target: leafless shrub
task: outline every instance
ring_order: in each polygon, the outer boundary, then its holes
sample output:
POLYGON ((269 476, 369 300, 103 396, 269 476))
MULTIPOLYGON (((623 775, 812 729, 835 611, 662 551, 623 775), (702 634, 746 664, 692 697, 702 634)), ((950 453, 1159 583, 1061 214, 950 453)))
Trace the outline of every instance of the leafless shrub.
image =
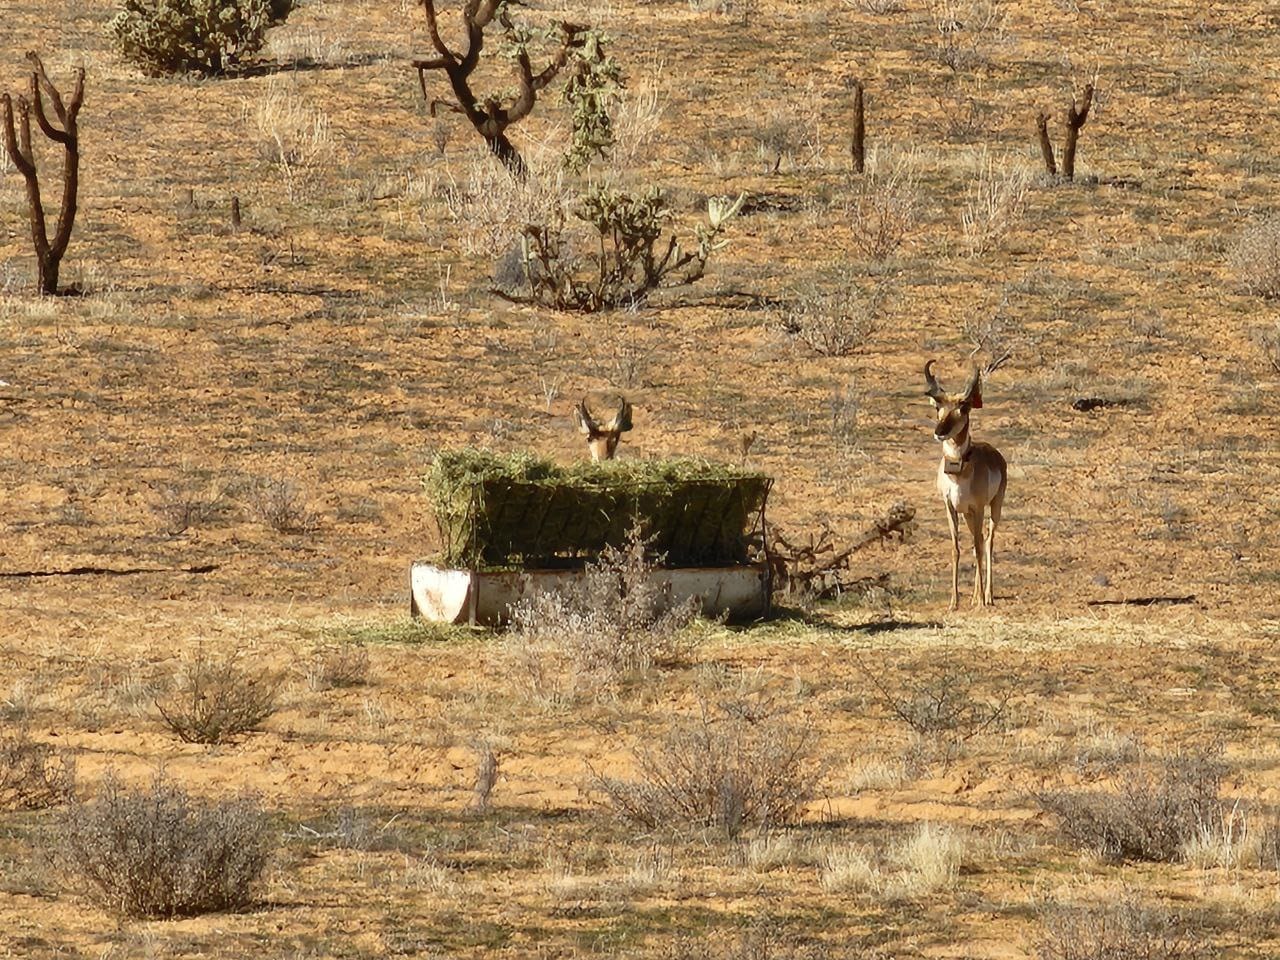
POLYGON ((767 714, 748 721, 742 711, 720 710, 715 716, 705 703, 697 717, 678 719, 661 738, 636 750, 638 780, 621 780, 594 775, 594 784, 617 814, 651 828, 680 824, 719 827, 732 836, 748 825, 767 827, 793 823, 813 794, 818 773, 809 758, 814 736, 809 728, 794 726, 781 717, 767 714))
POLYGON ((1243 288, 1247 293, 1269 299, 1280 299, 1280 214, 1271 214, 1252 223, 1245 228, 1231 250, 1230 263, 1240 280, 1243 288))
POLYGON ((674 605, 667 590, 653 582, 652 573, 661 565, 661 557, 652 560, 647 554, 647 541, 634 530, 622 548, 606 548, 576 588, 539 594, 516 605, 512 612, 510 647, 536 697, 549 701, 571 698, 588 686, 596 689, 612 687, 628 675, 645 674, 653 668, 680 663, 688 654, 686 628, 702 609, 696 597, 674 605))
POLYGON ((998 724, 1005 716, 1015 688, 1009 683, 996 683, 990 696, 979 696, 978 689, 984 679, 953 657, 943 656, 919 663, 893 677, 874 668, 867 669, 866 674, 882 706, 919 735, 953 743, 966 741, 998 724))
POLYGON ((33 810, 57 805, 71 799, 75 781, 75 762, 69 755, 41 742, 33 741, 24 727, 0 737, 0 810, 33 810))
POLYGON ((898 250, 918 225, 919 207, 919 194, 913 172, 901 165, 885 173, 876 169, 863 179, 856 197, 849 206, 853 244, 862 256, 872 261, 883 261, 898 250))
POLYGON ((309 687, 314 691, 361 686, 368 682, 370 660, 367 647, 359 644, 326 645, 314 651, 303 665, 302 671, 309 687))
POLYGON ((224 743, 256 728, 274 712, 281 679, 277 674, 259 669, 249 670, 241 668, 236 652, 221 660, 213 660, 200 647, 179 672, 175 689, 155 702, 161 717, 168 727, 185 742, 209 744, 224 743))
POLYGON ((1208 825, 1221 821, 1226 811, 1219 792, 1226 772, 1219 751, 1177 753, 1154 762, 1138 765, 1123 773, 1112 790, 1054 791, 1037 798, 1044 808, 1058 817, 1060 830, 1072 843, 1111 859, 1171 862, 1180 858, 1186 845, 1208 825))
POLYGON ((931 95, 937 105, 943 139, 954 142, 969 142, 979 139, 987 130, 988 116, 974 91, 961 82, 960 77, 953 77, 953 81, 945 85, 942 91, 931 95))
POLYGON ((152 510, 161 523, 165 532, 174 535, 180 534, 193 527, 204 526, 217 519, 225 507, 225 501, 220 490, 195 490, 186 484, 165 485, 160 491, 159 499, 152 504, 152 510))
POLYGON ((1038 960, 1207 960, 1216 954, 1209 942, 1178 919, 1159 908, 1143 906, 1131 892, 1115 903, 1083 907, 1050 903, 1041 910, 1041 935, 1036 947, 1038 960))
POLYGON ((932 51, 934 59, 955 71, 989 64, 992 49, 1004 39, 1008 13, 1002 0, 931 0, 930 11, 936 35, 932 51))
POLYGON ((982 254, 996 246, 1017 224, 1024 208, 1031 181, 1030 173, 1024 168, 1005 163, 998 164, 987 154, 981 160, 977 179, 970 186, 961 217, 964 240, 970 256, 982 254))
POLYGON ((696 12, 710 12, 735 19, 742 25, 748 25, 758 13, 760 8, 760 0, 688 0, 690 9, 696 12))
POLYGON ((253 903, 273 847, 271 826, 257 802, 247 797, 226 801, 201 800, 158 775, 150 788, 130 790, 108 775, 96 800, 71 805, 59 827, 55 857, 60 866, 77 881, 89 898, 107 910, 128 917, 172 917, 246 908, 253 903))
POLYGON ((888 296, 887 287, 882 284, 870 286, 863 283, 851 272, 845 271, 831 281, 808 286, 791 301, 778 320, 779 329, 822 356, 841 357, 850 355, 865 347, 871 338, 882 327, 884 306, 888 296))
POLYGON ((279 533, 292 534, 311 534, 319 527, 319 515, 309 509, 304 492, 292 481, 280 477, 260 479, 249 488, 249 501, 252 512, 257 519, 279 533))

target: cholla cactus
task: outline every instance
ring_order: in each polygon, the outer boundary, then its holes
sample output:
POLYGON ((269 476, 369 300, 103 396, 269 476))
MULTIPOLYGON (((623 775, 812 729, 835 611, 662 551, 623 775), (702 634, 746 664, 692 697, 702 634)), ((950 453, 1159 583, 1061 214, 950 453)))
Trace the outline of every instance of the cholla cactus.
POLYGON ((618 102, 623 84, 620 70, 615 60, 605 52, 609 37, 594 31, 589 31, 583 35, 581 46, 575 49, 573 69, 565 84, 563 96, 572 111, 572 140, 565 157, 565 166, 576 172, 583 171, 594 157, 606 157, 615 140, 610 111, 618 102))
POLYGON ((729 221, 741 211, 745 194, 733 200, 714 198, 708 202, 708 223, 696 227, 697 248, 686 252, 674 234, 667 234, 667 225, 673 216, 660 189, 654 188, 637 195, 596 186, 583 197, 576 216, 595 230, 599 238, 585 244, 591 255, 577 255, 567 241, 563 221, 526 226, 523 249, 525 274, 531 300, 558 308, 587 312, 641 303, 659 288, 692 284, 703 277, 710 256, 729 242, 721 237, 729 221))
POLYGON ((283 22, 293 10, 296 0, 123 0, 122 10, 109 23, 117 48, 124 58, 135 63, 151 76, 181 73, 197 73, 209 76, 219 75, 261 48, 268 28, 283 22))

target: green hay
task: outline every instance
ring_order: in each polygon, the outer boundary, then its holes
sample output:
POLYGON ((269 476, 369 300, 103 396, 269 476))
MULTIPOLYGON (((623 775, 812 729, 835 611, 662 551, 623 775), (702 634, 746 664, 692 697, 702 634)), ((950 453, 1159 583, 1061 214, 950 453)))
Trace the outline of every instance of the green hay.
POLYGON ((746 563, 748 536, 757 525, 771 481, 766 475, 726 465, 691 459, 652 461, 629 460, 561 467, 525 454, 502 456, 464 448, 439 454, 423 484, 434 509, 442 547, 440 560, 444 565, 472 569, 512 567, 533 568, 560 567, 596 557, 605 546, 620 546, 637 521, 655 554, 663 554, 671 566, 713 566, 746 563))

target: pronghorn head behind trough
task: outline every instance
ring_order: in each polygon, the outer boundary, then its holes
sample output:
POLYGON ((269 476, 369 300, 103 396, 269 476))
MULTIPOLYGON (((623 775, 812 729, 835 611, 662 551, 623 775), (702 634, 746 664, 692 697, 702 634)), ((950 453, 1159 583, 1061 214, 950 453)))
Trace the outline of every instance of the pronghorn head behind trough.
POLYGON ((950 394, 945 391, 932 372, 932 368, 936 361, 932 359, 925 364, 926 395, 935 409, 936 419, 933 438, 941 442, 949 441, 962 442, 969 430, 969 418, 971 410, 982 408, 981 385, 981 372, 975 368, 963 391, 957 394, 950 394))
POLYGON ((618 407, 612 418, 605 422, 597 422, 587 406, 585 398, 576 405, 574 411, 575 419, 579 429, 586 439, 592 461, 597 462, 613 459, 622 433, 632 429, 632 408, 630 402, 620 397, 618 407))

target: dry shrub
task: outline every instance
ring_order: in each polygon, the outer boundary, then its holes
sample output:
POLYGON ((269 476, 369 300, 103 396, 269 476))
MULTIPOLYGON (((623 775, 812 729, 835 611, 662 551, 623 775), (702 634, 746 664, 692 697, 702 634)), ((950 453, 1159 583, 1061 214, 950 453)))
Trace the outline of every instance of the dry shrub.
POLYGON ((1038 797, 1042 806, 1059 818, 1060 830, 1072 843, 1111 859, 1171 862, 1180 858, 1187 846, 1205 831, 1222 822, 1229 812, 1219 794, 1226 771, 1220 751, 1179 753, 1126 770, 1112 789, 1052 792, 1038 797))
POLYGON ((275 712, 277 696, 282 681, 279 675, 259 669, 242 669, 237 652, 221 660, 210 659, 203 649, 199 649, 179 673, 175 691, 154 702, 165 724, 185 742, 209 744, 225 743, 256 728, 275 712))
POLYGON ((315 691, 362 686, 368 682, 370 663, 368 649, 360 643, 320 646, 304 664, 301 671, 311 689, 315 691))
POLYGON ((887 292, 884 285, 866 286, 851 272, 846 270, 828 283, 810 285, 793 300, 777 322, 780 330, 822 356, 835 357, 849 356, 866 346, 871 337, 881 328, 887 292))
POLYGON ((1162 909, 1144 906, 1130 893, 1115 903, 1085 907, 1070 907, 1055 903, 1048 904, 1041 912, 1041 935, 1036 947, 1038 960, 1205 960, 1217 954, 1205 939, 1162 909))
POLYGON ((13 733, 0 737, 0 810, 35 810, 57 805, 71 799, 75 779, 74 759, 44 743, 31 740, 26 728, 19 728, 13 733))
POLYGON ((866 672, 881 704, 886 710, 921 736, 955 743, 966 741, 998 724, 1005 717, 1014 689, 1011 683, 991 680, 989 671, 980 675, 952 657, 942 656, 914 665, 894 678, 873 668, 866 672), (992 694, 985 696, 978 694, 979 685, 992 686, 992 694))
POLYGON ((931 0, 930 10, 936 35, 932 52, 935 59, 954 71, 987 65, 994 47, 1003 41, 1008 18, 1008 11, 1003 0, 931 0))
POLYGON ((845 5, 862 12, 880 15, 905 11, 904 0, 843 0, 845 5))
POLYGON ((1256 221, 1245 228, 1230 253, 1230 263, 1240 280, 1242 287, 1247 293, 1270 299, 1280 298, 1280 214, 1272 214, 1256 221))
POLYGON ((1023 167, 1006 164, 997 165, 990 156, 984 156, 980 163, 978 177, 970 187, 961 217, 964 240, 970 256, 979 255, 995 247, 1019 222, 1024 208, 1031 181, 1030 173, 1023 167))
POLYGON ((621 816, 651 828, 684 824, 720 828, 732 836, 748 825, 765 828, 793 823, 813 794, 819 770, 809 760, 814 738, 812 729, 796 726, 775 715, 723 709, 715 713, 704 703, 698 716, 677 720, 663 736, 636 751, 638 780, 621 780, 594 775, 594 786, 603 793, 608 804, 621 816))
POLYGON ((159 499, 152 504, 152 510, 161 522, 165 532, 174 535, 182 534, 190 528, 204 526, 218 519, 226 505, 220 489, 214 487, 204 490, 198 490, 185 483, 164 485, 159 492, 159 499))
POLYGON ((111 912, 130 917, 177 917, 249 907, 254 900, 274 844, 268 819, 254 799, 244 797, 224 802, 191 797, 180 787, 158 776, 150 788, 130 790, 108 775, 96 800, 71 805, 59 827, 55 858, 94 902, 111 912))
POLYGON ((883 261, 896 252, 918 225, 920 198, 914 174, 904 165, 900 165, 884 173, 877 169, 865 177, 856 196, 848 207, 851 223, 853 245, 864 258, 874 261, 883 261))
POLYGON ((308 508, 305 495, 295 483, 284 478, 262 478, 253 483, 248 490, 250 507, 255 518, 277 532, 288 534, 311 534, 319 527, 319 516, 308 508))
POLYGON ((513 607, 509 645, 534 694, 548 703, 576 697, 581 690, 613 688, 625 677, 648 674, 652 669, 677 664, 686 660, 689 642, 686 629, 702 609, 697 598, 674 604, 668 591, 653 581, 652 573, 661 565, 662 558, 649 559, 646 540, 635 530, 621 548, 606 548, 576 587, 538 594, 513 607))
MULTIPOLYGON (((514 257, 519 267, 521 236, 527 224, 549 223, 569 218, 576 193, 565 172, 561 155, 549 148, 535 148, 524 152, 530 175, 523 182, 509 175, 500 165, 489 162, 491 155, 487 149, 477 148, 477 154, 467 163, 465 180, 454 180, 441 191, 445 209, 458 228, 456 237, 464 252, 475 255, 514 257)), ((502 286, 502 277, 496 277, 497 285, 502 286)))
POLYGON ((292 202, 318 186, 321 173, 335 161, 337 153, 328 115, 279 81, 273 81, 265 92, 244 108, 246 118, 250 119, 259 137, 259 153, 276 168, 284 182, 288 197, 292 202))
POLYGON ((647 65, 645 72, 633 76, 621 93, 620 100, 613 113, 612 122, 614 143, 609 153, 611 164, 618 169, 626 169, 635 165, 644 155, 647 148, 655 139, 667 108, 663 78, 667 64, 659 59, 647 65))

